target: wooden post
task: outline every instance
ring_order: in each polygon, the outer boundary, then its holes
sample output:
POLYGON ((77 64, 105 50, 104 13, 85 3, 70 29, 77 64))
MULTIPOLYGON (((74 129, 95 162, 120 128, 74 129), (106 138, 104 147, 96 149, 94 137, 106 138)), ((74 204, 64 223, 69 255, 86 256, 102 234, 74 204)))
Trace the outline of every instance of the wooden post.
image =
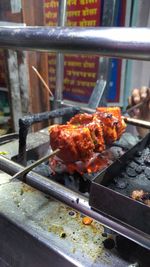
MULTIPOLYGON (((43 86, 41 82, 34 71, 33 72, 32 66, 36 67, 36 68, 42 76, 47 84, 48 84, 48 70, 47 53, 43 52, 44 53, 34 52, 28 52, 28 58, 29 76, 29 80, 30 102, 31 112, 33 113, 37 113, 47 111, 50 109, 49 102, 49 94, 45 88, 43 86)), ((22 0, 23 20, 24 23, 28 26, 40 26, 44 25, 43 3, 43 0, 22 0)), ((36 131, 48 125, 45 123, 40 123, 37 125, 33 125, 34 131, 36 131)))

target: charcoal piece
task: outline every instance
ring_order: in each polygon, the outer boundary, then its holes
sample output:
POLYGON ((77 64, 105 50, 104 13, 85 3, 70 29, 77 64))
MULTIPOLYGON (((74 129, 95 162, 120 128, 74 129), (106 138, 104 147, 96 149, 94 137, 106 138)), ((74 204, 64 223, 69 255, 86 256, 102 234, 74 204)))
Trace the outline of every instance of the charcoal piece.
POLYGON ((150 166, 150 155, 149 155, 145 158, 144 162, 145 164, 150 166))
POLYGON ((136 177, 137 173, 136 173, 135 169, 130 168, 132 167, 127 167, 126 172, 129 177, 136 177))
POLYGON ((146 176, 145 173, 141 173, 138 177, 138 180, 145 181, 146 180, 146 176))
POLYGON ((141 174, 143 170, 143 166, 139 165, 137 165, 137 168, 136 166, 135 171, 139 174, 141 174))
POLYGON ((144 165, 145 165, 145 161, 147 156, 146 155, 142 155, 141 160, 141 164, 144 165))
POLYGON ((126 178, 127 174, 126 175, 126 171, 127 170, 123 171, 122 172, 119 176, 119 178, 126 178))
POLYGON ((135 190, 139 190, 150 191, 150 185, 149 181, 146 176, 144 172, 142 173, 139 175, 138 175, 136 179, 132 180, 132 185, 134 189, 135 190))
POLYGON ((145 149, 145 151, 144 149, 141 157, 141 159, 145 164, 146 160, 148 164, 149 163, 150 165, 150 153, 149 149, 145 149))
POLYGON ((114 160, 121 157, 124 153, 123 149, 121 147, 113 146, 112 146, 109 150, 111 154, 111 159, 114 160))
POLYGON ((112 238, 108 238, 104 240, 103 243, 105 248, 108 249, 113 249, 115 246, 115 242, 112 238))
POLYGON ((103 232, 105 233, 102 233, 103 238, 104 237, 107 237, 107 233, 103 232))
POLYGON ((134 179, 132 182, 130 189, 130 192, 129 192, 131 196, 132 191, 137 190, 143 190, 145 192, 150 192, 150 184, 147 178, 145 177, 147 176, 143 177, 143 175, 139 175, 138 178, 139 179, 134 179))
POLYGON ((142 151, 137 151, 135 155, 137 157, 141 157, 142 153, 142 151))
POLYGON ((148 156, 150 153, 150 149, 148 147, 144 149, 142 153, 143 156, 148 156))
POLYGON ((128 167, 131 167, 132 169, 136 169, 138 165, 136 162, 132 161, 128 164, 128 167))
POLYGON ((144 172, 147 178, 150 179, 150 168, 148 167, 147 166, 144 170, 144 172))
POLYGON ((138 164, 141 164, 142 162, 142 158, 140 157, 136 157, 138 156, 134 157, 134 161, 138 164))
MULTIPOLYGON (((37 166, 32 170, 35 172, 41 175, 46 177, 50 177, 52 174, 53 173, 49 166, 50 165, 44 164, 46 163, 41 163, 41 164, 37 166)), ((29 160, 27 163, 28 166, 35 162, 35 160, 29 160)))
POLYGON ((125 189, 127 187, 128 183, 126 179, 118 177, 119 178, 116 178, 114 179, 115 187, 119 189, 125 189))

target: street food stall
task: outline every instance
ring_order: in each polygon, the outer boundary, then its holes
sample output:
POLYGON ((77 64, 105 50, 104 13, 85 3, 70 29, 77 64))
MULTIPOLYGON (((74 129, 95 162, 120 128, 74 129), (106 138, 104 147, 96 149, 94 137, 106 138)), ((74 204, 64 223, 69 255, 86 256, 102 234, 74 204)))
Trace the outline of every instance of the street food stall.
MULTIPOLYGON (((149 134, 130 148, 126 149, 120 145, 122 153, 116 157, 114 151, 110 148, 114 147, 114 140, 103 148, 104 155, 99 149, 99 162, 100 169, 88 168, 84 171, 78 168, 74 169, 66 164, 68 168, 64 168, 62 162, 55 159, 53 145, 50 139, 50 134, 56 125, 51 124, 49 128, 44 128, 37 132, 28 132, 32 125, 42 121, 58 118, 64 120, 69 117, 68 121, 78 117, 81 125, 81 115, 88 116, 89 123, 84 123, 89 132, 91 123, 99 127, 100 123, 99 116, 99 110, 87 107, 67 105, 63 99, 54 99, 58 106, 53 110, 37 114, 31 114, 19 119, 19 133, 9 134, 1 137, 0 174, 0 232, 1 238, 0 261, 6 266, 61 266, 148 266, 150 243, 150 215, 149 211, 150 187, 150 175, 149 160, 150 138, 149 134), (143 195, 139 199, 131 197, 131 193, 135 190, 143 190, 143 195), (40 159, 42 159, 37 165, 32 165, 40 159)), ((90 28, 40 27, 0 27, 0 47, 7 49, 18 50, 47 51, 63 53, 97 54, 106 57, 110 57, 150 61, 150 30, 146 28, 90 28)), ((122 114, 117 117, 118 121, 115 125, 122 123, 137 125, 150 129, 150 123, 129 118, 122 114)), ((80 132, 81 137, 81 128, 85 134, 85 130, 79 125, 71 123, 69 135, 66 142, 66 154, 68 150, 68 143, 71 138, 72 131, 80 132)), ((108 114, 105 119, 116 118, 114 113, 103 111, 108 114)), ((62 135, 56 135, 56 140, 63 139, 62 135)), ((59 153, 63 146, 61 141, 61 147, 57 143, 59 153)), ((65 130, 70 125, 65 122, 65 130)), ((110 132, 105 128, 105 134, 110 132)), ((96 146, 94 142, 93 152, 96 146)), ((98 163, 94 161, 91 165, 98 163)))

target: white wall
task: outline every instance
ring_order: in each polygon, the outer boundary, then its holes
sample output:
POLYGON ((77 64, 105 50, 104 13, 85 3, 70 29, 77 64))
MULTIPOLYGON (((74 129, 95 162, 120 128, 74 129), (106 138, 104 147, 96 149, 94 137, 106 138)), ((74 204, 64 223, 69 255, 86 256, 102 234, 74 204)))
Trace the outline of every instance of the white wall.
MULTIPOLYGON (((149 61, 145 61, 127 60, 126 74, 125 77, 124 98, 124 109, 127 105, 127 100, 129 96, 131 93, 132 89, 136 88, 140 88, 141 86, 145 86, 150 87, 150 63, 149 61)), ((150 0, 134 0, 134 5, 132 17, 132 21, 130 26, 135 27, 150 27, 150 0)), ((127 0, 130 1, 132 0, 127 0)))

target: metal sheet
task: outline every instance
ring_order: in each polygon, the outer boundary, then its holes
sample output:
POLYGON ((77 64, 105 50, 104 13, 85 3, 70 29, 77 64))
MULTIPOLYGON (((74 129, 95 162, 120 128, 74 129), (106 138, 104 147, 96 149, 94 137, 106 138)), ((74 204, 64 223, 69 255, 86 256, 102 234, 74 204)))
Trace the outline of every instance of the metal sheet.
MULTIPOLYGON (((55 93, 54 104, 55 108, 60 108, 61 104, 60 102, 62 101, 63 89, 64 71, 64 55, 60 53, 57 53, 56 58, 56 88, 55 93)), ((66 22, 66 14, 67 4, 67 0, 62 0, 60 1, 59 2, 58 20, 58 26, 64 27, 66 22)), ((62 119, 60 118, 55 118, 54 122, 57 123, 61 123, 62 119)))
MULTIPOLYGON (((39 190, 53 197, 62 202, 79 211, 88 216, 89 216, 98 221, 107 227, 134 241, 139 244, 146 248, 150 248, 150 244, 149 235, 143 235, 143 232, 139 231, 139 230, 128 225, 123 222, 104 214, 95 212, 95 211, 91 209, 88 202, 88 198, 63 186, 36 173, 32 172, 30 172, 30 173, 26 175, 25 182, 30 185, 39 190)), ((1 170, 2 170, 10 174, 13 174, 23 169, 23 167, 1 156, 0 157, 0 162, 1 170)))
MULTIPOLYGON (((135 156, 137 152, 141 151, 150 144, 150 133, 145 138, 135 145, 132 149, 127 152, 117 160, 110 166, 100 173, 92 182, 90 196, 90 204, 93 208, 99 212, 103 212, 108 215, 118 219, 123 222, 130 225, 143 232, 142 236, 146 235, 149 236, 149 243, 148 245, 150 249, 150 207, 132 199, 127 195, 123 195, 123 190, 119 192, 112 190, 109 186, 113 179, 118 177, 123 170, 125 173, 125 166, 128 166, 132 160, 135 156)), ((142 181, 139 189, 143 189, 145 186, 145 190, 149 191, 150 187, 150 182, 147 178, 147 185, 143 179, 143 188, 142 187, 142 181)), ((131 184, 133 183, 132 191, 138 189, 137 185, 134 180, 134 178, 130 178, 131 184)), ((127 181, 129 185, 129 180, 127 180, 127 181)))
POLYGON ((21 182, 7 183, 10 177, 4 174, 0 173, 0 182, 3 174, 3 183, 0 186, 0 233, 1 237, 0 248, 0 257, 13 267, 38 266, 36 267, 61 266, 90 266, 95 267, 102 266, 107 267, 111 266, 118 267, 124 267, 130 264, 119 257, 116 249, 110 250, 106 250, 103 245, 103 240, 105 239, 102 235, 104 230, 102 225, 93 220, 92 224, 87 226, 82 223, 82 219, 83 215, 71 208, 53 199, 49 198, 44 194, 29 186, 21 182), (73 216, 68 215, 70 211, 75 213, 73 216), (62 233, 66 234, 64 238, 62 238, 62 233))

